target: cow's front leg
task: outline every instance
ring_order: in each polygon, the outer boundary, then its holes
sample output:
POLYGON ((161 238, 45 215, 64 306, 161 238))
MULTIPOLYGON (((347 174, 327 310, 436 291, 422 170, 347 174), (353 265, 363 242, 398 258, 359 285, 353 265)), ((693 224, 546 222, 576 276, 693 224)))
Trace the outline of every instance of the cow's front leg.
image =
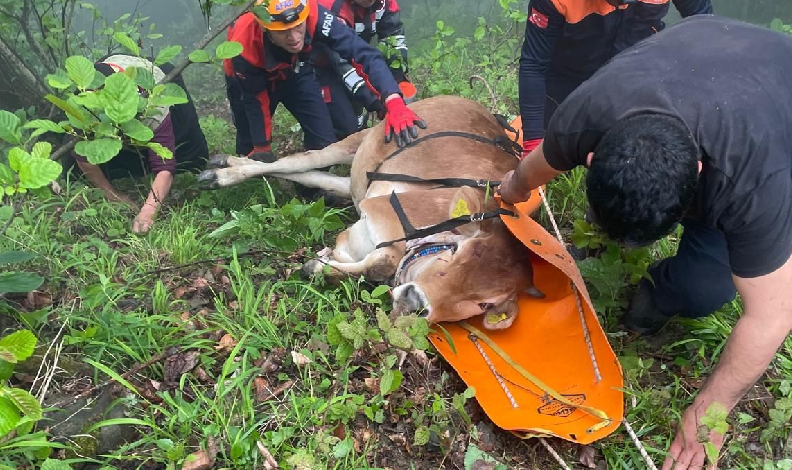
POLYGON ((336 281, 351 276, 364 276, 367 280, 377 282, 386 282, 394 275, 398 264, 404 253, 401 249, 392 246, 375 250, 359 262, 343 262, 332 259, 326 260, 319 259, 311 260, 303 266, 303 273, 308 276, 314 275, 324 271, 325 267, 329 268, 324 275, 332 281, 336 281))

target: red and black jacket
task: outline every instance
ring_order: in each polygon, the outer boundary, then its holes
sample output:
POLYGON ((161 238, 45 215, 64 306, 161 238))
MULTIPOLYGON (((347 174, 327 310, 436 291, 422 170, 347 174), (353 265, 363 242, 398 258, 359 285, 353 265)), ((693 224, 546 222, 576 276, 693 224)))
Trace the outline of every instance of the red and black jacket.
POLYGON ((399 52, 400 57, 385 57, 395 77, 398 82, 405 81, 405 72, 408 66, 408 48, 406 42, 404 25, 400 17, 400 10, 396 0, 379 0, 367 8, 357 4, 352 0, 319 0, 320 4, 331 11, 348 25, 353 28, 358 35, 369 44, 376 34, 379 42, 387 43, 399 52), (396 58, 400 61, 399 67, 393 66, 396 58))
MULTIPOLYGON (((581 84, 617 53, 662 30, 665 26, 663 20, 669 10, 669 0, 639 0, 615 7, 605 0, 530 0, 526 33, 520 60, 520 105, 524 138, 529 140, 543 137, 544 131, 544 108, 546 96, 546 78, 548 74, 581 84)), ((671 0, 683 17, 712 13, 711 0, 671 0)))
POLYGON ((310 10, 308 17, 304 48, 299 54, 291 54, 272 43, 253 13, 248 12, 239 17, 228 29, 227 40, 240 42, 243 47, 243 54, 223 62, 226 79, 235 81, 242 91, 244 104, 254 146, 266 146, 271 140, 270 93, 278 83, 293 77, 296 71, 307 59, 313 43, 324 44, 344 59, 357 61, 370 82, 383 98, 401 92, 379 51, 362 40, 354 32, 325 8, 314 2, 308 2, 310 10))

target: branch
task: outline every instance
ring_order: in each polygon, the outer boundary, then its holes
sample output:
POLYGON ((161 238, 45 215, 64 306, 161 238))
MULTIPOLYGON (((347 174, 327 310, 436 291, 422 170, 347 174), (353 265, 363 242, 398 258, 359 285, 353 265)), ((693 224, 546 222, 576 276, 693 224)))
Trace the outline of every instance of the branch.
MULTIPOLYGON (((243 14, 255 4, 257 0, 248 0, 241 9, 212 31, 208 31, 204 38, 195 45, 195 49, 203 49, 223 31, 227 29, 230 24, 243 14)), ((183 61, 168 74, 160 83, 165 84, 169 83, 187 67, 193 62, 187 56, 183 61)), ((79 138, 74 138, 59 148, 51 157, 52 160, 58 160, 63 157, 66 153, 72 150, 80 140, 79 138)))
POLYGON ((4 39, 0 35, 0 56, 5 57, 10 63, 16 67, 21 76, 27 80, 33 88, 37 88, 39 93, 43 96, 49 93, 49 89, 40 78, 29 69, 18 55, 5 43, 4 39))
MULTIPOLYGON (((217 27, 214 31, 210 30, 207 33, 201 41, 195 45, 195 49, 203 49, 223 31, 226 30, 231 23, 248 10, 255 4, 257 0, 248 0, 239 11, 230 18, 227 19, 224 23, 217 27)), ((182 62, 169 73, 161 83, 167 83, 174 79, 178 75, 189 65, 192 63, 189 58, 185 58, 182 62)))

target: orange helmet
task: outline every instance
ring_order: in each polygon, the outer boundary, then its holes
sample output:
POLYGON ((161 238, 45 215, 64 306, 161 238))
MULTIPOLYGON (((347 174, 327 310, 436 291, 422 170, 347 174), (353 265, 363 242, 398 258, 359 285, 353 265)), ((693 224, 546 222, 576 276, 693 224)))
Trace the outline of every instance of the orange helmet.
MULTIPOLYGON (((259 22, 264 29, 279 31, 287 30, 295 27, 306 21, 310 11, 308 3, 311 0, 269 0, 267 9, 270 16, 269 22, 259 19, 259 22)), ((260 5, 268 0, 258 0, 255 4, 260 5)))

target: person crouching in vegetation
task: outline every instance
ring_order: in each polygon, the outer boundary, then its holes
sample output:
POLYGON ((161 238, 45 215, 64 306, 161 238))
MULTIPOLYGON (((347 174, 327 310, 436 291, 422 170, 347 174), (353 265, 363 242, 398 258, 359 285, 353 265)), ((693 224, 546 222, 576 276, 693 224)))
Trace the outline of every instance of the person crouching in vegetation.
MULTIPOLYGON (((158 156, 153 150, 132 147, 124 149, 109 162, 99 165, 90 164, 86 158, 74 153, 74 157, 80 170, 94 186, 104 191, 108 200, 125 203, 132 207, 137 206, 129 197, 117 191, 109 180, 127 177, 138 177, 153 173, 154 177, 149 194, 133 221, 132 230, 136 233, 147 233, 153 224, 158 209, 169 193, 176 170, 189 171, 203 167, 208 156, 208 149, 205 137, 199 125, 198 117, 191 98, 187 93, 188 103, 160 108, 159 113, 141 121, 155 132, 151 142, 159 144, 173 152, 173 158, 168 159, 158 156)), ((152 73, 156 82, 162 81, 165 76, 165 71, 173 68, 167 63, 161 69, 146 59, 133 56, 118 54, 103 58, 95 64, 95 69, 106 76, 121 72, 132 67, 144 68, 152 73)), ((173 80, 187 91, 180 76, 173 80)))
MULTIPOLYGON (((337 138, 342 139, 366 127, 368 113, 375 113, 381 118, 384 112, 381 101, 367 79, 358 70, 358 64, 343 59, 322 44, 317 44, 312 50, 312 62, 316 69, 317 80, 322 88, 322 95, 328 106, 337 138)), ((370 43, 375 34, 380 42, 394 52, 387 55, 386 61, 405 98, 409 103, 409 98, 414 97, 415 92, 406 75, 408 68, 408 50, 406 42, 404 25, 401 20, 399 7, 396 0, 319 0, 320 5, 324 6, 355 31, 365 42, 370 43)))
POLYGON ((242 54, 224 62, 228 97, 237 131, 236 152, 267 163, 275 160, 271 150, 272 115, 281 101, 301 125, 304 135, 304 147, 309 150, 320 149, 336 141, 329 112, 323 98, 308 57, 311 48, 318 43, 325 44, 342 58, 359 62, 383 101, 386 111, 386 142, 394 137, 398 146, 409 143, 418 135, 415 126, 425 128, 425 124, 406 106, 387 64, 379 51, 361 39, 349 28, 314 0, 281 0, 269 2, 270 21, 263 21, 251 12, 245 13, 228 28, 227 40, 241 42, 244 48, 242 54))

